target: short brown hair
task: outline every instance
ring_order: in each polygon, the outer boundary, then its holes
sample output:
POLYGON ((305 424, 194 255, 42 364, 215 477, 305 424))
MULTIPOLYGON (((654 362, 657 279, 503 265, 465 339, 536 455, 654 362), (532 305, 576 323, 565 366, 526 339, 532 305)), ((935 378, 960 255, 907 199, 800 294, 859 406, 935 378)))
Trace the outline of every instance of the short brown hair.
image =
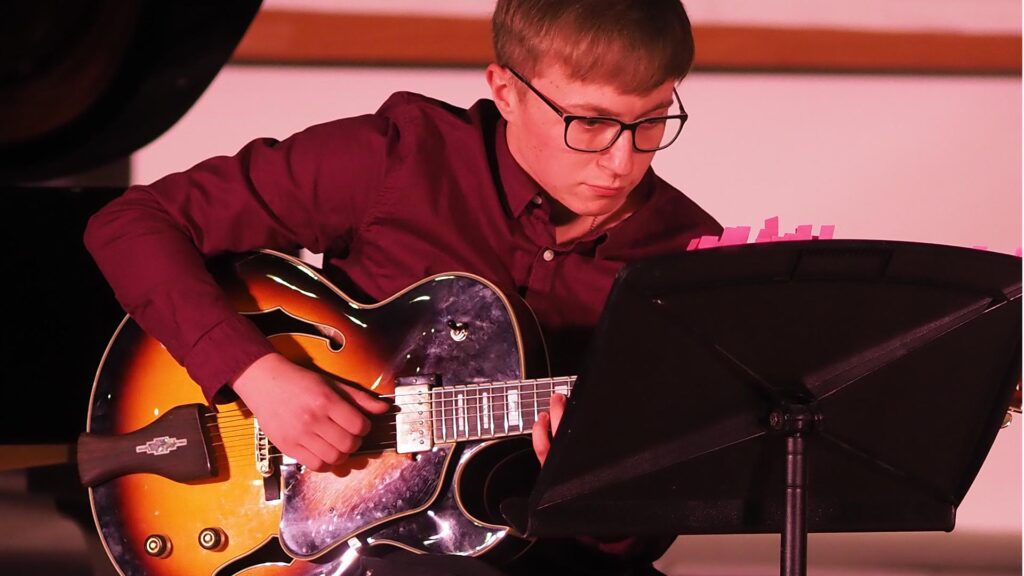
POLYGON ((609 84, 627 93, 637 94, 647 92, 669 80, 683 79, 693 63, 694 45, 690 23, 680 0, 498 0, 492 20, 492 39, 498 64, 511 67, 530 77, 536 76, 540 66, 554 64, 562 66, 572 79, 609 84))

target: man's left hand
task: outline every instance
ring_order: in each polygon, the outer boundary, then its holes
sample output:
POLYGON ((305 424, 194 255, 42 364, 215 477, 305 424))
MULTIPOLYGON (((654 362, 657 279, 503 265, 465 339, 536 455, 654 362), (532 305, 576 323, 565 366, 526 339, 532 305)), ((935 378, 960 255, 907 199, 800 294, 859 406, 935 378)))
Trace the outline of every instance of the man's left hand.
POLYGON ((567 400, 565 395, 556 393, 550 398, 550 410, 540 413, 532 429, 532 444, 539 461, 542 467, 550 450, 552 436, 557 430, 565 410, 567 400))

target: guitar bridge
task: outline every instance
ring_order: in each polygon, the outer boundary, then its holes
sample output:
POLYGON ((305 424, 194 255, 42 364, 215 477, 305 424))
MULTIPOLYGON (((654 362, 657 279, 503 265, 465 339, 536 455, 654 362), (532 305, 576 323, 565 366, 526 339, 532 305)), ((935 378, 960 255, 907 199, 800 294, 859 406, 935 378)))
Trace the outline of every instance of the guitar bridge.
POLYGON ((271 462, 271 446, 268 438, 257 421, 254 417, 254 439, 257 471, 265 478, 272 476, 274 472, 274 468, 271 462))
POLYGON ((430 393, 435 377, 427 375, 397 379, 395 388, 396 428, 397 444, 396 449, 398 453, 411 453, 429 451, 433 446, 431 407, 430 393), (408 381, 406 385, 401 384, 408 381))

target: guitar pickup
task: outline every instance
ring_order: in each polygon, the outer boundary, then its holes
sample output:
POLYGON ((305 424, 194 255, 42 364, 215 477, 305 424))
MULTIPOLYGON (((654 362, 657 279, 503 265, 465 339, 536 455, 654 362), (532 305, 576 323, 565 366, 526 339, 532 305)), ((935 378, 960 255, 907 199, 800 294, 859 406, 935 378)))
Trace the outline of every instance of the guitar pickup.
POLYGON ((428 451, 433 447, 431 400, 431 390, 438 380, 437 375, 421 375, 396 379, 395 394, 396 424, 396 449, 398 453, 412 453, 428 451))

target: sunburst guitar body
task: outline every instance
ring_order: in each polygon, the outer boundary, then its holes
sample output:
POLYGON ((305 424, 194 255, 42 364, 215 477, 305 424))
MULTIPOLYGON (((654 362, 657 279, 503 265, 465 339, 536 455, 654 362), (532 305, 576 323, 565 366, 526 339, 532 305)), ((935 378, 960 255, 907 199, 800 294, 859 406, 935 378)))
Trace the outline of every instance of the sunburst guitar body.
POLYGON ((472 555, 511 553, 522 545, 496 513, 488 487, 509 483, 495 480, 495 469, 522 458, 525 443, 508 440, 527 433, 553 391, 568 392, 574 378, 548 379, 538 329, 524 304, 501 294, 493 285, 470 275, 448 274, 428 278, 375 305, 362 305, 351 300, 306 264, 278 253, 262 252, 229 258, 210 268, 238 311, 248 316, 287 358, 344 382, 360 386, 395 402, 389 414, 377 417, 359 452, 328 473, 312 472, 276 452, 251 413, 237 400, 208 405, 200 389, 161 345, 127 317, 113 337, 98 370, 90 402, 87 431, 79 440, 78 460, 82 480, 89 488, 95 522, 110 558, 123 576, 341 574, 355 556, 374 546, 395 546, 422 553, 472 555))

